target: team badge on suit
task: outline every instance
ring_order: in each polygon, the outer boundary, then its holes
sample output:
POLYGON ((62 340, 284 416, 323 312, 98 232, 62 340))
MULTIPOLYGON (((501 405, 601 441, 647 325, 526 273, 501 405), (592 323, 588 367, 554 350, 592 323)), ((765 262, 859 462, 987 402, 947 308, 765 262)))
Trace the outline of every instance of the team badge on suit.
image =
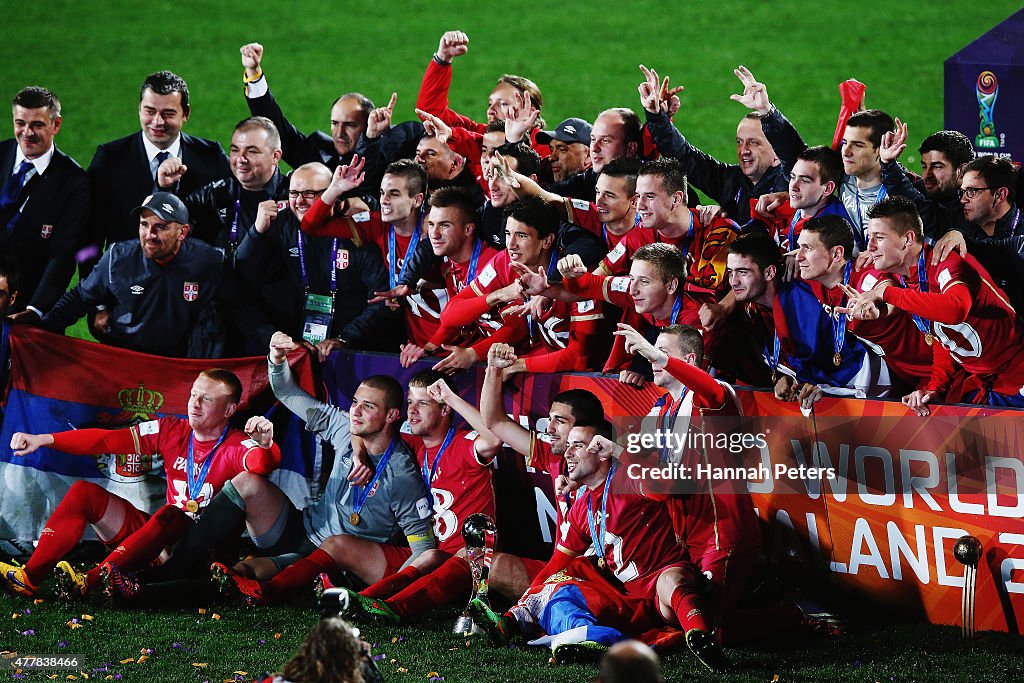
POLYGON ((48 239, 52 236, 53 230, 53 225, 49 224, 43 224, 41 227, 40 234, 42 239, 48 239))
POLYGON ((335 265, 338 270, 346 269, 349 264, 349 251, 345 249, 338 251, 335 265))
POLYGON ((199 282, 185 282, 184 285, 183 296, 185 300, 191 302, 196 300, 199 295, 199 282))

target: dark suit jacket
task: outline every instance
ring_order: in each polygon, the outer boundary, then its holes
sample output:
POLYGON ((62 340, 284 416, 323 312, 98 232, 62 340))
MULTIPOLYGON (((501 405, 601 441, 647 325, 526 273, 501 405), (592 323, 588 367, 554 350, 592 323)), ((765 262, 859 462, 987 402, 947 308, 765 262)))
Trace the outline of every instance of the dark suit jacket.
MULTIPOLYGON (((93 208, 90 233, 92 240, 100 246, 138 237, 138 220, 129 213, 154 191, 154 182, 140 131, 126 137, 99 145, 88 169, 93 185, 93 208)), ((181 133, 181 159, 188 169, 174 191, 181 198, 213 181, 231 175, 228 160, 219 142, 194 137, 181 133)))
MULTIPOLYGON (((85 241, 90 205, 89 178, 78 163, 57 148, 44 175, 35 174, 24 187, 18 202, 0 213, 0 253, 12 253, 20 266, 20 285, 15 310, 21 310, 30 304, 44 313, 60 298, 67 288, 74 271, 76 252, 85 241), (23 202, 25 208, 9 234, 5 227, 23 202)), ((10 139, 0 143, 0 186, 8 181, 12 173, 17 149, 17 141, 10 139)))

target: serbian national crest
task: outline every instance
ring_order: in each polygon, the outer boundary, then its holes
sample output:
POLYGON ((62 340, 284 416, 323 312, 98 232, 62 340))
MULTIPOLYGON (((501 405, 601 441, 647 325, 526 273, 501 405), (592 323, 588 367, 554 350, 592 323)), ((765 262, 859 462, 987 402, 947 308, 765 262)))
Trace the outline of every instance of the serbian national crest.
POLYGON ((191 302, 197 300, 199 293, 199 282, 184 282, 183 296, 186 301, 191 302))
POLYGON ((52 235, 54 226, 51 224, 43 224, 41 227, 40 234, 42 239, 49 239, 52 235))
MULTIPOLYGON (((121 412, 113 417, 108 414, 98 414, 95 425, 83 425, 83 427, 94 426, 110 429, 128 427, 155 419, 158 411, 164 403, 164 397, 159 391, 148 389, 141 382, 137 388, 127 387, 120 390, 117 395, 118 402, 121 407, 121 412)), ((162 457, 158 455, 138 454, 113 454, 109 453, 96 456, 97 467, 102 474, 113 481, 124 483, 143 483, 149 475, 160 476, 163 469, 162 457)))

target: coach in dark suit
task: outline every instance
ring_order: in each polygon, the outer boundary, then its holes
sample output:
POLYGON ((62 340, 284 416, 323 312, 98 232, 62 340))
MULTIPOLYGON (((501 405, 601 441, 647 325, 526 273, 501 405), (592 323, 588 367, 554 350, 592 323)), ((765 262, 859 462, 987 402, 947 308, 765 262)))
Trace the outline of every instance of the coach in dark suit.
POLYGON ((16 257, 20 270, 20 293, 12 312, 29 307, 38 312, 48 310, 66 291, 74 271, 76 251, 84 239, 89 213, 89 183, 87 175, 74 160, 56 148, 53 141, 61 126, 60 102, 53 93, 42 87, 28 87, 19 92, 13 101, 14 138, 0 142, 0 252, 16 257))
POLYGON ((141 205, 146 197, 156 191, 156 172, 161 162, 170 156, 178 157, 188 169, 176 187, 169 190, 181 198, 212 181, 231 175, 228 160, 219 142, 190 136, 180 131, 190 114, 188 86, 183 79, 168 70, 149 75, 141 86, 139 114, 142 131, 98 146, 88 170, 93 183, 93 209, 91 223, 91 237, 98 246, 138 238, 139 219, 131 215, 131 210, 141 205))

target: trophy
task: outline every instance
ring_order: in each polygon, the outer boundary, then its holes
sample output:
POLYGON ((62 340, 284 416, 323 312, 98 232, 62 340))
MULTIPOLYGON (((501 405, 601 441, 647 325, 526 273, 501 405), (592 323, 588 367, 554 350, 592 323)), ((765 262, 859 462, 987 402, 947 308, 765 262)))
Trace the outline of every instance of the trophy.
POLYGON ((976 577, 977 566, 982 556, 982 544, 977 538, 970 535, 966 535, 959 538, 955 544, 953 550, 954 557, 965 566, 964 582, 962 597, 962 637, 966 640, 973 640, 975 636, 975 611, 976 577))
MULTIPOLYGON (((469 564, 473 580, 473 587, 469 602, 478 599, 487 602, 489 572, 493 558, 496 535, 496 525, 490 517, 481 513, 476 513, 469 516, 464 523, 462 533, 466 547, 466 558, 469 564)), ((482 631, 474 624, 468 604, 456 622, 453 632, 459 635, 468 636, 482 631)))

